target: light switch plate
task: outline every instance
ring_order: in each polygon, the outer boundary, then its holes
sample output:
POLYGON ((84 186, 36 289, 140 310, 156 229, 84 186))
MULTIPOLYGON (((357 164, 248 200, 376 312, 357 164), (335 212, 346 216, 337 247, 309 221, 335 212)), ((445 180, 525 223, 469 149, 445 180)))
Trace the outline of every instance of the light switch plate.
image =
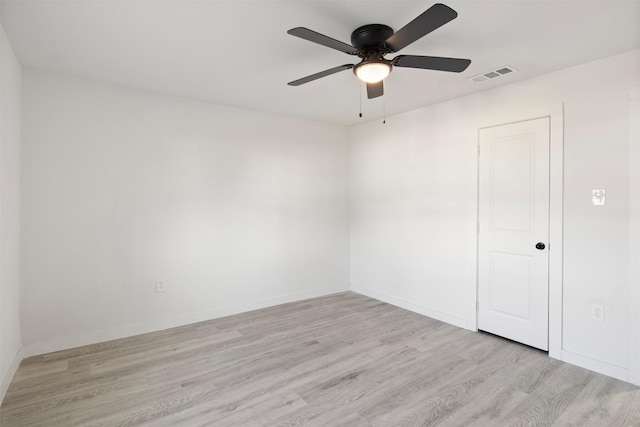
POLYGON ((592 191, 592 202, 594 206, 598 206, 605 205, 605 199, 606 201, 605 194, 605 190, 603 189, 595 189, 593 190, 592 191))

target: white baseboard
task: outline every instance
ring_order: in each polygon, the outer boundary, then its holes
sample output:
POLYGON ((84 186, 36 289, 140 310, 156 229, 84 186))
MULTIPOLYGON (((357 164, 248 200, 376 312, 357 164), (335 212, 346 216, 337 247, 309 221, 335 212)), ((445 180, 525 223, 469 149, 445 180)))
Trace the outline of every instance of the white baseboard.
POLYGON ((11 382, 20 364, 23 359, 23 349, 24 348, 20 347, 14 356, 9 366, 7 371, 1 374, 0 383, 0 404, 1 404, 5 396, 11 382))
POLYGON ((134 324, 76 335, 57 337, 53 339, 27 344, 24 348, 24 357, 29 357, 77 347, 158 331, 214 319, 236 314, 302 300, 348 291, 349 285, 335 287, 317 288, 303 292, 258 300, 228 307, 219 307, 211 311, 191 313, 175 317, 134 324))
POLYGON ((351 290, 357 293, 382 301, 414 312, 464 329, 474 330, 472 326, 468 320, 460 317, 439 311, 399 298, 389 295, 385 293, 359 286, 352 285, 351 290))
POLYGON ((629 382, 630 381, 628 369, 614 365, 598 360, 594 359, 565 350, 562 350, 562 361, 602 374, 606 375, 610 377, 629 382))

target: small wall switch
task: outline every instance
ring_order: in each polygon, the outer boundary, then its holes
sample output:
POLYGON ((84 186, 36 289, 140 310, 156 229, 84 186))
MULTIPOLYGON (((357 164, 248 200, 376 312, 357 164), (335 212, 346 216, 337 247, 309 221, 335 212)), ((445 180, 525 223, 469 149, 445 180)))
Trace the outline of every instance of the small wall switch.
POLYGON ((604 306, 601 304, 592 304, 591 307, 591 315, 592 319, 597 321, 604 322, 604 306))
POLYGON ((158 279, 155 283, 155 292, 164 292, 165 290, 165 286, 163 281, 159 280, 158 279))
POLYGON ((594 206, 598 206, 605 205, 606 198, 605 197, 605 190, 603 189, 596 189, 592 190, 592 203, 594 206))

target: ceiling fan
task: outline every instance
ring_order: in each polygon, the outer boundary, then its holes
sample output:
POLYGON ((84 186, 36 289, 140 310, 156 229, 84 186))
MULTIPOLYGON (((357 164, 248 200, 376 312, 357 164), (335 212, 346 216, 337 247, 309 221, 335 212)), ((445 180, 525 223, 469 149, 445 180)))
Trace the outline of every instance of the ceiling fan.
POLYGON ((384 58, 385 54, 397 52, 402 49, 457 17, 457 12, 445 5, 439 3, 432 6, 416 18, 395 33, 389 26, 381 24, 371 24, 358 27, 351 35, 351 45, 332 38, 303 27, 298 27, 291 29, 287 33, 318 44, 352 55, 360 57, 362 61, 357 64, 347 64, 328 69, 288 83, 292 86, 298 86, 332 74, 352 68, 357 77, 366 83, 368 99, 382 96, 384 92, 383 81, 395 67, 403 67, 434 70, 462 73, 470 64, 472 60, 466 59, 426 56, 401 55, 389 60, 384 58))

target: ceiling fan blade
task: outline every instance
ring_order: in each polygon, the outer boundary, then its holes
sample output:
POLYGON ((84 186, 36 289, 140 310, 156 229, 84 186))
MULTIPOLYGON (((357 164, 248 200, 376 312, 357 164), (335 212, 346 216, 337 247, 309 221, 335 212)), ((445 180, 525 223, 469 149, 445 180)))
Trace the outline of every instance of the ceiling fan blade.
POLYGON ((372 99, 383 95, 384 94, 384 90, 383 81, 379 81, 381 82, 373 83, 368 83, 366 84, 367 88, 367 93, 368 99, 372 99))
POLYGON ((315 80, 333 74, 349 69, 353 68, 355 66, 351 64, 346 64, 316 73, 300 79, 289 82, 288 85, 293 86, 298 86, 315 80))
POLYGON ((416 18, 387 39, 385 42, 386 46, 394 53, 402 49, 457 17, 457 12, 445 5, 438 3, 428 9, 416 18))
POLYGON ((425 56, 403 55, 399 55, 392 60, 392 65, 399 67, 403 67, 424 69, 454 72, 458 73, 464 71, 470 64, 472 60, 466 59, 439 57, 425 56))
POLYGON ((301 38, 313 42, 345 53, 354 55, 358 53, 358 50, 354 47, 348 44, 316 32, 303 27, 297 27, 287 31, 287 33, 301 38))

